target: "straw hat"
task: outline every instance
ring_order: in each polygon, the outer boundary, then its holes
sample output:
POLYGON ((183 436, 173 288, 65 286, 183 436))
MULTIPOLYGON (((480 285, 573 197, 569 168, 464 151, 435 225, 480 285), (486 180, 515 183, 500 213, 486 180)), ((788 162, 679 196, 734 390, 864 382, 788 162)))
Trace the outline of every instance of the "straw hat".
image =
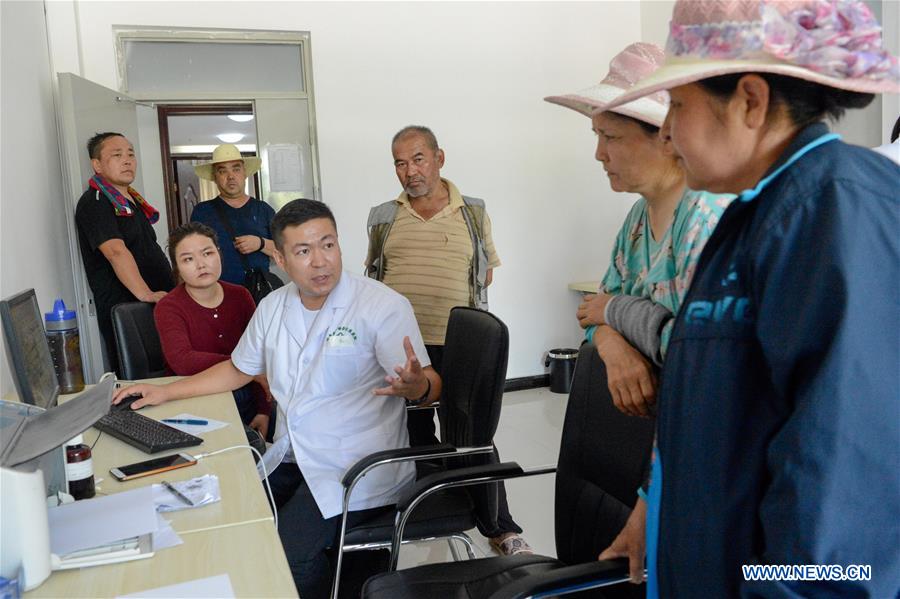
MULTIPOLYGON (((575 93, 543 98, 548 102, 558 104, 574 110, 589 117, 594 113, 605 111, 608 104, 621 96, 639 81, 652 73, 663 63, 665 56, 663 49, 654 44, 640 42, 631 44, 613 58, 609 65, 609 71, 601 82, 593 86, 575 93)), ((613 112, 625 115, 659 127, 664 121, 668 108, 668 99, 667 94, 660 92, 616 108, 613 112)))
POLYGON ((868 7, 860 0, 678 0, 674 8, 666 50, 666 60, 662 66, 612 103, 614 107, 660 91, 719 75, 750 72, 771 73, 793 77, 848 91, 867 93, 900 93, 900 69, 898 59, 882 48, 881 28, 868 7))
POLYGON ((257 157, 243 157, 237 147, 232 144, 221 144, 215 148, 212 159, 210 162, 194 166, 195 172, 200 178, 211 181, 215 181, 213 170, 213 165, 220 163, 241 160, 244 164, 246 175, 251 176, 261 169, 261 159, 257 157))

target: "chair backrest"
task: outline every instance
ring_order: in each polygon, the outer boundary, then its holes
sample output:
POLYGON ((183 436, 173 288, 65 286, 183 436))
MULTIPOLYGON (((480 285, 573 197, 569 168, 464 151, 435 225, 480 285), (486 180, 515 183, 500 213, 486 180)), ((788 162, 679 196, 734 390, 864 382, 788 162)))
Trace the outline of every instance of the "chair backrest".
POLYGON ((610 544, 621 530, 636 501, 636 492, 648 472, 655 427, 655 420, 624 415, 615 408, 608 390, 605 366, 592 344, 584 344, 579 353, 565 417, 556 478, 555 503, 555 533, 558 558, 569 565, 596 560, 598 554, 610 544))
POLYGON ((442 367, 442 390, 440 404, 441 441, 456 446, 481 446, 491 444, 499 421, 508 360, 509 336, 507 327, 501 320, 489 312, 467 307, 454 307, 450 314, 444 348, 442 367))
POLYGON ((168 373, 153 315, 154 304, 141 302, 119 303, 111 311, 113 328, 119 360, 119 377, 134 380, 164 376, 168 373))

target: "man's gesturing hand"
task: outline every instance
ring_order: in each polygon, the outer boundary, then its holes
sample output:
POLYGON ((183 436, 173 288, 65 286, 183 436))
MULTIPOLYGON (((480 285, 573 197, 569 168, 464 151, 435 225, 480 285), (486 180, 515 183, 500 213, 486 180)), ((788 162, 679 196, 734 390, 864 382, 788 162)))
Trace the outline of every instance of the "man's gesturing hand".
POLYGON ((403 344, 407 359, 403 366, 397 365, 394 369, 398 376, 386 375, 385 380, 389 386, 379 388, 374 390, 374 395, 395 396, 416 400, 423 396, 428 388, 428 380, 408 336, 403 338, 403 344))

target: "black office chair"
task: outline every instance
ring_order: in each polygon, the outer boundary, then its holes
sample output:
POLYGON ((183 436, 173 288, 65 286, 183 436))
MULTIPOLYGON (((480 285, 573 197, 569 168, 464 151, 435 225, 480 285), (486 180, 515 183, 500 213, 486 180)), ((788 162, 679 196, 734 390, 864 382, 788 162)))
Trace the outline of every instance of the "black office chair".
POLYGON ((364 599, 485 599, 518 599, 535 596, 555 596, 584 591, 592 595, 638 597, 644 594, 644 585, 618 584, 628 579, 627 559, 596 562, 597 555, 610 544, 623 527, 636 500, 636 490, 647 474, 654 433, 654 421, 623 415, 613 406, 606 388, 605 368, 592 345, 584 344, 579 355, 566 414, 557 468, 524 469, 514 462, 429 475, 417 483, 398 504, 394 541, 392 545, 392 570, 396 568, 399 539, 412 510, 435 490, 556 472, 555 527, 558 559, 537 555, 520 555, 423 566, 380 574, 369 579, 362 590, 364 599), (600 585, 620 585, 599 590, 600 585))
POLYGON ((118 377, 129 380, 135 380, 165 376, 171 374, 167 369, 153 315, 154 303, 130 302, 114 305, 111 314, 114 334, 119 361, 118 377))
MULTIPOLYGON (((337 599, 343 552, 391 547, 394 526, 394 515, 391 511, 349 529, 346 524, 350 495, 355 485, 366 473, 379 465, 403 461, 418 461, 419 475, 456 467, 468 467, 487 463, 489 453, 493 453, 493 439, 499 420, 508 359, 509 337, 506 325, 490 312, 464 307, 451 309, 444 348, 442 390, 440 405, 441 445, 385 451, 368 456, 349 469, 343 479, 344 490, 343 513, 332 596, 337 599), (436 466, 433 461, 439 458, 446 459, 443 467, 436 466)), ((476 557, 471 540, 465 532, 476 526, 473 504, 466 489, 454 489, 428 497, 410 521, 402 542, 447 539, 454 559, 459 559, 453 540, 462 541, 470 560, 476 557)), ((496 484, 485 502, 492 513, 497 513, 496 484)))

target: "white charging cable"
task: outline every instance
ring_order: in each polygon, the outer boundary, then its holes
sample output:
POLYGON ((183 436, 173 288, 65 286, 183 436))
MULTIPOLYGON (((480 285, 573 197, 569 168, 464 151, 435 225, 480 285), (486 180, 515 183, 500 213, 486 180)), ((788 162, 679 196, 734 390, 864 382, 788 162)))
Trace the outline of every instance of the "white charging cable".
POLYGON ((278 529, 278 515, 270 485, 268 478, 269 474, 266 467, 262 456, 257 449, 249 445, 237 445, 210 452, 198 454, 194 456, 197 461, 219 454, 229 451, 239 449, 249 449, 255 453, 258 458, 262 468, 264 476, 263 478, 274 516, 274 521, 276 532, 278 529))

